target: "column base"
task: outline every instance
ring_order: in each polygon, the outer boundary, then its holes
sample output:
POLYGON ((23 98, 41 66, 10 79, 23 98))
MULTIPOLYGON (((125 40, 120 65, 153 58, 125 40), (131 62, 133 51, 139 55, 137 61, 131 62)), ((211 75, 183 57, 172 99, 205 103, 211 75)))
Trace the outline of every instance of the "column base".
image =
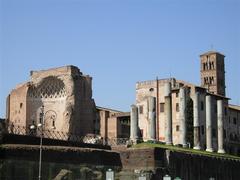
POLYGON ((188 144, 183 144, 182 147, 184 148, 188 148, 188 144))
POLYGON ((134 145, 139 143, 141 141, 137 138, 133 138, 135 139, 130 139, 130 140, 134 145))
POLYGON ((171 142, 166 142, 166 145, 173 145, 173 143, 171 142))
POLYGON ((208 152, 213 152, 213 149, 211 148, 205 150, 208 152))
POLYGON ((199 150, 201 150, 201 147, 200 146, 196 146, 192 149, 199 150))
POLYGON ((220 149, 219 151, 218 149, 218 153, 225 154, 226 153, 224 149, 220 149))
POLYGON ((156 139, 151 138, 149 139, 148 140, 148 141, 152 141, 154 144, 156 141, 156 139))

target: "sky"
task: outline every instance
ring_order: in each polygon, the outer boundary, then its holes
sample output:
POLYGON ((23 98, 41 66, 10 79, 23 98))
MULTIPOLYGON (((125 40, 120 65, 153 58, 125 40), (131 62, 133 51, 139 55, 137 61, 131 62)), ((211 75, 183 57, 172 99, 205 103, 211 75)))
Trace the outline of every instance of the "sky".
POLYGON ((231 103, 240 105, 240 20, 240 0, 125 0, 0 0, 0 117, 5 117, 5 109, 6 97, 17 84, 30 80, 30 70, 39 70, 68 65, 78 66, 82 72, 93 77, 93 97, 97 105, 129 112, 131 104, 135 103, 135 85, 137 81, 151 80, 157 78, 164 78, 173 77, 200 85, 200 60, 199 55, 211 49, 222 53, 226 56, 225 61, 227 96, 231 98, 231 103))

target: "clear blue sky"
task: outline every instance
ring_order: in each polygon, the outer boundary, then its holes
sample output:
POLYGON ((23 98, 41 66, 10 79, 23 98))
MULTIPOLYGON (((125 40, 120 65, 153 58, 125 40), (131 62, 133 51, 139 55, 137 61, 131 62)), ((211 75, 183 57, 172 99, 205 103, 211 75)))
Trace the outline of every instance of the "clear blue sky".
POLYGON ((97 105, 128 111, 131 104, 135 102, 135 82, 140 81, 158 78, 165 78, 171 76, 194 83, 200 84, 199 61, 199 55, 204 52, 210 50, 213 44, 213 49, 226 55, 226 75, 227 95, 232 98, 232 103, 240 104, 240 11, 240 0, 132 0, 30 0, 0 0, 0 64, 0 117, 5 117, 5 99, 9 92, 17 84, 29 80, 29 70, 37 70, 73 64, 79 67, 84 74, 90 74, 93 78, 93 95, 97 105))

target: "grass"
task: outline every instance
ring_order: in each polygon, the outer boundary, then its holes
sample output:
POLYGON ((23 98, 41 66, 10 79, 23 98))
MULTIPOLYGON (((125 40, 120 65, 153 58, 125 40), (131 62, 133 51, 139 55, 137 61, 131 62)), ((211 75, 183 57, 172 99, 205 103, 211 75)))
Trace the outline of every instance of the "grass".
POLYGON ((166 149, 177 152, 189 153, 194 154, 208 156, 222 158, 232 159, 236 160, 240 160, 240 157, 228 154, 222 154, 214 152, 209 152, 201 150, 197 150, 193 149, 185 148, 174 146, 167 145, 161 144, 151 143, 145 142, 143 143, 142 143, 132 146, 132 148, 159 148, 166 149))

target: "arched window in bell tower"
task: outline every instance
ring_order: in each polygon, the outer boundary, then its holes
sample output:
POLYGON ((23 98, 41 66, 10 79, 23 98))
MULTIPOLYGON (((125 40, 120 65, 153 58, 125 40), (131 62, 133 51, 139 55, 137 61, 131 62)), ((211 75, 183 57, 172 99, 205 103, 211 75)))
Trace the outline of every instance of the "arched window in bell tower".
POLYGON ((214 62, 210 63, 212 64, 212 69, 215 69, 214 64, 214 62))

